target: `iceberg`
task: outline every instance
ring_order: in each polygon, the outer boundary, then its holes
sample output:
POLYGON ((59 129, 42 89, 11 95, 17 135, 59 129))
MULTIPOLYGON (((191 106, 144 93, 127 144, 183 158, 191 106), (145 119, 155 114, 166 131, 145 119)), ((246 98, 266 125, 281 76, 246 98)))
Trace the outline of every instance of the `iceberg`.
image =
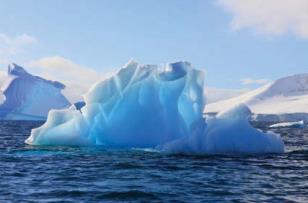
POLYGON ((271 128, 305 128, 305 124, 303 120, 299 121, 291 122, 283 122, 274 124, 269 126, 271 128))
POLYGON ((59 145, 104 145, 110 147, 152 147, 187 135, 192 124, 196 121, 202 119, 202 110, 204 105, 203 90, 203 85, 204 77, 202 72, 191 68, 190 64, 186 62, 182 62, 170 64, 164 67, 160 67, 152 65, 139 65, 135 62, 131 61, 114 76, 95 85, 84 97, 85 106, 81 108, 81 112, 74 109, 58 111, 53 110, 49 114, 47 122, 40 128, 33 130, 31 136, 26 142, 30 144, 59 145))
POLYGON ((203 127, 202 125, 196 126, 193 133, 189 136, 183 139, 176 140, 172 142, 168 143, 161 147, 162 150, 169 152, 198 153, 215 154, 249 154, 272 153, 282 153, 284 150, 284 144, 281 138, 278 134, 271 132, 264 133, 260 130, 254 128, 250 125, 249 121, 252 114, 249 108, 244 104, 239 104, 221 112, 215 117, 210 117, 206 120, 207 126, 203 127))
POLYGON ((30 136, 25 142, 32 145, 57 145, 94 146, 98 145, 110 148, 154 148, 170 152, 215 153, 231 153, 235 152, 244 153, 258 153, 283 152, 283 143, 279 135, 271 133, 264 133, 251 127, 247 121, 250 111, 245 105, 232 109, 211 120, 205 120, 203 113, 205 102, 203 93, 204 81, 204 75, 202 71, 193 68, 189 62, 181 62, 171 63, 164 66, 150 65, 141 65, 131 60, 113 76, 94 85, 84 97, 84 103, 64 110, 51 110, 48 115, 48 119, 41 127, 33 129, 30 136))
POLYGON ((61 109, 69 107, 70 105, 69 101, 62 95, 61 90, 65 88, 65 85, 59 82, 47 80, 37 76, 33 76, 20 66, 11 63, 8 67, 8 75, 1 88, 5 98, 3 103, 0 106, 0 119, 11 120, 45 120, 50 109, 61 109))

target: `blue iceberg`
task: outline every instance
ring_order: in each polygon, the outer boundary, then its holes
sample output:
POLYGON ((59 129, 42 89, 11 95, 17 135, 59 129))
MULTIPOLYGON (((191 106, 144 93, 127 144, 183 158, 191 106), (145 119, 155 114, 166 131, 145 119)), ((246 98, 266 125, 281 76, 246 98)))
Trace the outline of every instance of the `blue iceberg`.
POLYGON ((250 118, 252 114, 249 108, 244 104, 239 104, 222 111, 215 117, 211 117, 206 120, 207 125, 205 126, 201 124, 195 126, 194 130, 189 136, 164 144, 160 149, 169 152, 195 153, 210 154, 247 154, 270 153, 282 153, 284 150, 284 144, 281 138, 278 134, 271 132, 263 133, 261 130, 253 128, 249 122, 250 118))
POLYGON ((9 120, 45 120, 50 109, 61 109, 69 107, 70 105, 69 101, 65 98, 61 92, 66 86, 60 82, 47 80, 43 78, 37 76, 33 76, 20 66, 14 64, 10 64, 8 68, 8 75, 1 89, 5 97, 4 102, 0 106, 0 119, 9 120))
MULTIPOLYGON (((45 124, 37 129, 33 129, 26 143, 33 145, 60 145, 93 146, 98 145, 113 148, 154 148, 170 152, 213 153, 245 152, 250 153, 283 152, 283 142, 278 135, 269 133, 265 134, 251 127, 246 118, 234 123, 232 120, 238 109, 232 115, 224 114, 231 122, 217 120, 206 122, 202 114, 205 103, 203 92, 204 75, 202 71, 192 68, 191 64, 187 62, 172 63, 162 67, 154 65, 140 65, 132 60, 112 77, 94 85, 84 97, 85 104, 80 110, 73 108, 62 110, 51 110, 45 124), (232 149, 227 145, 230 140, 231 145, 242 150, 232 149), (226 131, 229 136, 234 136, 233 140, 225 136, 226 131), (250 150, 251 144, 256 146, 254 150, 250 150), (241 126, 245 126, 244 131, 239 130, 241 126), (216 132, 215 136, 210 136, 214 130, 216 132), (218 146, 214 143, 225 143, 218 146), (263 145, 267 147, 258 147, 263 145)), ((248 109, 246 106, 239 109, 248 109)))

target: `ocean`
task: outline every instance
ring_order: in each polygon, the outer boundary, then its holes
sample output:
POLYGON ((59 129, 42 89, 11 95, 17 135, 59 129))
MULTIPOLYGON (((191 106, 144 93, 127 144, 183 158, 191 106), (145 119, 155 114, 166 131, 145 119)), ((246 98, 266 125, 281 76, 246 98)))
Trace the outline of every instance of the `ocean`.
MULTIPOLYGON (((282 154, 252 155, 203 155, 167 154, 148 149, 142 149, 112 150, 99 147, 86 148, 82 147, 35 147, 24 144, 24 140, 28 137, 32 128, 40 126, 42 122, 20 121, 0 121, 0 202, 308 202, 308 129, 293 129, 283 128, 274 130, 281 134, 286 144, 286 152, 282 154)), ((257 125, 264 130, 268 127, 264 124, 257 125)))

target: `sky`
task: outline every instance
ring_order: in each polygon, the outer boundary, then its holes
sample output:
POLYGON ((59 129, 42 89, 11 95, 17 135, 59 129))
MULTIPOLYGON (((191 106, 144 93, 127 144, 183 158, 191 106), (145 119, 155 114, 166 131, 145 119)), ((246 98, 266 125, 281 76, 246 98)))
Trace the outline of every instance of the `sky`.
POLYGON ((12 62, 22 65, 31 72, 48 78, 78 85, 90 84, 109 74, 132 59, 143 64, 162 64, 178 61, 190 61, 193 66, 206 72, 205 82, 208 87, 221 89, 236 90, 252 89, 271 81, 289 75, 308 72, 308 1, 304 0, 158 0, 50 0, 9 0, 0 0, 0 70, 5 71, 8 64, 12 62))

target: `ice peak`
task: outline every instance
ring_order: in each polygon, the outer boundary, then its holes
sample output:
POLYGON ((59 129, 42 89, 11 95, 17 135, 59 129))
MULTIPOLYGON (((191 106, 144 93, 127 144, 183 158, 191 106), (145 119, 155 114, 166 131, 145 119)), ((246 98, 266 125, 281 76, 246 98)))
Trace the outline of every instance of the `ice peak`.
POLYGON ((235 105, 228 108, 220 112, 217 116, 223 118, 228 118, 234 120, 241 119, 245 120, 249 119, 251 115, 251 111, 247 105, 243 103, 241 103, 236 105, 235 105))
POLYGON ((137 63, 132 57, 124 66, 123 68, 127 68, 133 66, 137 66, 138 65, 138 61, 137 63))
MULTIPOLYGON (((65 85, 60 82, 56 81, 48 80, 43 78, 39 76, 34 76, 26 71, 24 68, 14 63, 10 63, 8 67, 8 75, 11 76, 9 75, 13 76, 31 78, 29 79, 43 82, 48 83, 52 85, 57 88, 62 89, 66 88, 65 87, 65 85)), ((6 87, 2 87, 2 89, 6 89, 9 84, 8 82, 8 84, 4 86, 6 87)))
POLYGON ((11 75, 21 76, 24 75, 29 75, 29 73, 22 67, 14 63, 10 63, 12 64, 9 64, 8 69, 8 74, 11 75))

